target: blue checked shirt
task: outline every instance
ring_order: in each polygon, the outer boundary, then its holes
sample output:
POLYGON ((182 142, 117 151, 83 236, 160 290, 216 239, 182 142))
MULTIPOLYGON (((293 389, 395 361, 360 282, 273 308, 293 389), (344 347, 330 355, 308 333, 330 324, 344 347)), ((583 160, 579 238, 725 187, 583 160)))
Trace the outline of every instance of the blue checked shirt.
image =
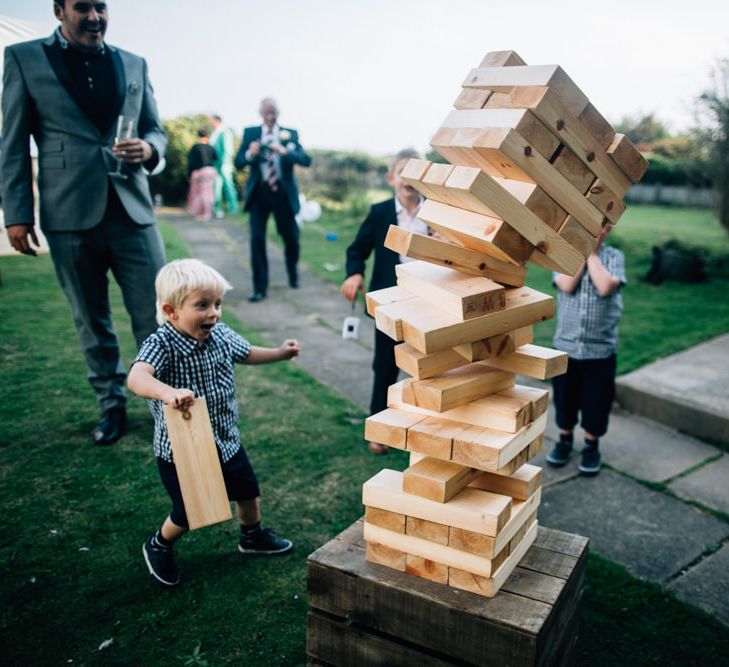
MULTIPOLYGON (((237 427, 238 411, 234 373, 234 363, 242 363, 250 353, 251 343, 222 323, 216 324, 207 340, 199 341, 177 331, 168 321, 144 341, 135 360, 145 362, 154 367, 157 379, 175 388, 190 388, 197 397, 205 396, 217 447, 221 450, 223 461, 227 461, 241 448, 240 435, 237 427)), ((153 447, 155 455, 169 462, 173 460, 171 447, 163 414, 164 402, 150 399, 149 404, 155 423, 153 447)))
POLYGON ((568 353, 570 357, 580 360, 585 359, 603 359, 615 354, 617 348, 618 326, 623 307, 620 289, 626 282, 623 252, 603 244, 597 254, 610 274, 621 281, 621 286, 609 296, 601 297, 592 282, 586 268, 575 291, 569 294, 558 290, 557 301, 557 324, 553 343, 555 348, 568 353))

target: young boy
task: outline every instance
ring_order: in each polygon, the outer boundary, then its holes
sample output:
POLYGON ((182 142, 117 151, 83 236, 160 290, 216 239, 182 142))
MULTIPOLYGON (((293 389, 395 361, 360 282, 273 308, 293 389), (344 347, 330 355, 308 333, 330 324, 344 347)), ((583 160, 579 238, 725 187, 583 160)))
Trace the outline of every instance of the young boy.
POLYGON ((613 227, 605 224, 598 238, 597 245, 575 277, 554 273, 554 283, 558 289, 557 304, 557 326, 553 345, 570 355, 566 374, 553 378, 553 393, 560 438, 547 458, 547 462, 556 467, 564 466, 571 456, 573 445, 573 430, 580 414, 585 437, 579 470, 582 475, 597 475, 600 469, 599 438, 607 432, 609 414, 615 394, 617 327, 623 308, 620 288, 626 284, 623 252, 602 243, 613 227))
POLYGON ((173 558, 172 545, 189 529, 163 413, 163 405, 167 404, 184 411, 192 405, 196 397, 205 396, 229 498, 236 501, 240 532, 239 552, 247 554, 284 554, 292 549, 293 543, 260 526, 258 482, 241 443, 237 428, 238 412, 233 363, 258 364, 290 359, 298 355, 300 346, 296 340, 285 340, 279 348, 255 347, 220 321, 224 293, 232 287, 217 271, 194 258, 172 261, 161 269, 156 278, 157 318, 162 326, 143 343, 128 376, 128 386, 135 394, 150 399, 150 408, 155 420, 154 449, 161 479, 172 501, 172 511, 156 533, 148 537, 143 546, 143 555, 150 573, 161 585, 172 586, 179 584, 179 574, 173 558))
MULTIPOLYGON (((397 225, 406 229, 424 234, 428 234, 428 227, 416 217, 424 200, 418 192, 402 179, 401 172, 410 158, 420 158, 419 154, 411 149, 404 149, 397 154, 391 163, 387 176, 387 182, 394 189, 395 197, 373 205, 359 229, 355 239, 346 251, 346 267, 347 277, 340 288, 341 294, 352 303, 360 292, 364 297, 364 274, 366 261, 374 249, 374 265, 368 291, 373 291, 394 286, 396 282, 395 266, 402 261, 409 260, 384 247, 384 241, 390 225, 397 225)), ((387 408, 387 388, 397 381, 398 371, 395 361, 394 347, 396 343, 388 336, 376 329, 373 365, 374 377, 369 413, 374 414, 387 408)), ((375 454, 387 453, 388 447, 379 443, 369 442, 368 449, 375 454)))

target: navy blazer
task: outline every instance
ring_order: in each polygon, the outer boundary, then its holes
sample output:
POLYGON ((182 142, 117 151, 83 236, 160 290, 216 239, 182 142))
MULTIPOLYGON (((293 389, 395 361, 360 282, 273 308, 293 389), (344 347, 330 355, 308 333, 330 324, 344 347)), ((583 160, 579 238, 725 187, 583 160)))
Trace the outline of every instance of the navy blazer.
POLYGON ((400 263, 399 255, 384 246, 384 242, 390 225, 397 225, 397 217, 394 198, 372 205, 365 220, 361 225, 355 238, 346 251, 346 269, 347 277, 357 273, 365 275, 365 267, 366 261, 374 249, 374 265, 368 291, 374 291, 396 285, 396 277, 395 266, 400 263))
MULTIPOLYGON (((279 133, 288 132, 291 136, 285 140, 279 140, 288 150, 288 154, 280 156, 281 177, 278 185, 286 196, 294 214, 298 213, 300 208, 299 199, 298 185, 294 172, 294 165, 298 164, 307 168, 311 163, 311 158, 303 149, 299 143, 297 131, 290 128, 279 127, 279 133)), ((260 154, 253 157, 250 161, 245 157, 251 143, 255 141, 261 141, 262 133, 261 125, 244 128, 242 141, 235 159, 235 167, 242 170, 247 164, 251 166, 246 183, 244 198, 244 210, 250 210, 252 198, 257 185, 261 182, 260 154)))

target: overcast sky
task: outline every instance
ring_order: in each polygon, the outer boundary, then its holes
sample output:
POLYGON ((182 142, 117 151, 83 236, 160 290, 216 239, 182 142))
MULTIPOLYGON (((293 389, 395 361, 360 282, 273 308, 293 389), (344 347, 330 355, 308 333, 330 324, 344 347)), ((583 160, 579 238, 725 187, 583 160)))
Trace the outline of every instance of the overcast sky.
MULTIPOLYGON (((725 0, 662 1, 646 0, 512 0, 507 2, 456 0, 108 0, 110 19, 107 41, 146 57, 163 119, 194 112, 219 112, 235 130, 256 122, 259 98, 272 95, 280 101, 281 123, 298 129, 305 147, 356 149, 378 154, 393 153, 405 145, 423 149, 448 112, 464 78, 487 51, 513 49, 530 65, 559 63, 608 120, 615 122, 628 113, 654 112, 676 132, 692 124, 693 99, 709 85, 709 70, 718 57, 729 56, 729 3, 725 0)), ((0 14, 35 22, 43 35, 53 30, 52 0, 0 0, 0 14)))

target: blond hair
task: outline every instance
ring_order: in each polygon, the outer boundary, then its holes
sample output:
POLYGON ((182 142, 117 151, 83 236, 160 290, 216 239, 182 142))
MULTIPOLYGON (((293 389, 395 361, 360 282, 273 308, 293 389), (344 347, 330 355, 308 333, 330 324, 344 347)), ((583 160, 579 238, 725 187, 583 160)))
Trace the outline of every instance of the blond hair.
POLYGON ((224 294, 233 286, 216 270, 197 259, 180 259, 168 263, 158 272, 155 282, 157 321, 161 326, 167 318, 163 310, 163 305, 168 304, 175 308, 180 307, 187 296, 195 290, 208 289, 224 294))

